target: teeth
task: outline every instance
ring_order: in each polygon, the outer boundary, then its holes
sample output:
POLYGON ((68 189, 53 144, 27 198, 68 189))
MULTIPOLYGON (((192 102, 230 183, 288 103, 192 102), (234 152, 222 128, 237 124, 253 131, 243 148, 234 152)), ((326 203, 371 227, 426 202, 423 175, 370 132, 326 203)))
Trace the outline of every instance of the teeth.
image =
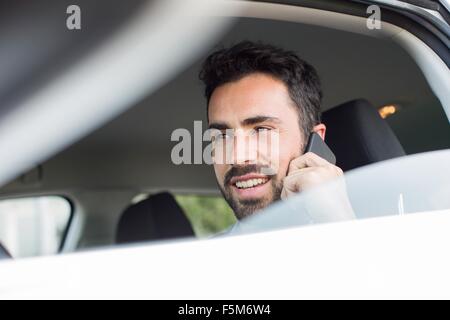
POLYGON ((253 187, 264 183, 269 179, 265 178, 260 178, 258 179, 252 179, 245 181, 240 181, 236 182, 235 186, 241 189, 244 189, 253 187))

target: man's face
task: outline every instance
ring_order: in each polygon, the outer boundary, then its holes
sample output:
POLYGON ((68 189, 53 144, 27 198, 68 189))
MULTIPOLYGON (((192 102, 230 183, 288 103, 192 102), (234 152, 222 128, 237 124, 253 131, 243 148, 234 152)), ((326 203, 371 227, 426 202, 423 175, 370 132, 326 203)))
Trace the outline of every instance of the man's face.
POLYGON ((209 127, 219 130, 224 133, 229 132, 232 128, 233 135, 226 134, 219 138, 223 142, 214 144, 215 160, 214 169, 219 186, 225 198, 234 211, 238 219, 242 219, 266 207, 273 202, 280 199, 284 178, 288 171, 290 161, 300 156, 302 148, 305 144, 300 128, 298 110, 290 98, 286 85, 281 81, 267 75, 258 73, 247 76, 238 81, 225 84, 215 89, 211 97, 209 105, 209 127), (217 158, 218 144, 222 150, 225 145, 230 158, 226 161, 217 158))

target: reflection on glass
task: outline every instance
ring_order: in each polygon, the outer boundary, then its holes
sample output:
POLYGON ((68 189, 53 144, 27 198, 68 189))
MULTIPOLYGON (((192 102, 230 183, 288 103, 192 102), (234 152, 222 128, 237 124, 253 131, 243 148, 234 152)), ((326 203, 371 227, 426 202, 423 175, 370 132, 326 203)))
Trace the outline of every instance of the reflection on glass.
POLYGON ((242 222, 234 228, 230 234, 236 234, 323 223, 327 223, 348 220, 354 213, 354 218, 359 219, 437 211, 450 211, 450 150, 444 150, 399 158, 374 164, 369 166, 351 171, 340 180, 329 183, 312 190, 304 192, 286 201, 277 203, 261 213, 242 222), (340 193, 343 189, 344 184, 351 209, 345 209, 340 193))

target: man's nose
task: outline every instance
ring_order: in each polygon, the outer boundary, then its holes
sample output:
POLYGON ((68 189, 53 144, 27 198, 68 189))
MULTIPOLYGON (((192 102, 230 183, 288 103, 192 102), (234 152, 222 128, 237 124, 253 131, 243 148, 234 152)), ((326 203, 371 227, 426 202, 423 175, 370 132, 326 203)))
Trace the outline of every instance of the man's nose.
POLYGON ((254 136, 247 134, 241 133, 237 133, 234 138, 233 161, 234 164, 255 164, 257 161, 257 141, 254 136))

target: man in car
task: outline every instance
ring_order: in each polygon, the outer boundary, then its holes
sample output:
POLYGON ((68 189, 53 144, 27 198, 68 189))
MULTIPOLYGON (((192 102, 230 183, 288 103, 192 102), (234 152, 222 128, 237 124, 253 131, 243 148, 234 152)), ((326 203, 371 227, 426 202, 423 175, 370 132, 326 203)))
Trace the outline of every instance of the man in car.
POLYGON ((310 133, 315 132, 325 139, 326 127, 321 121, 320 111, 322 94, 319 78, 315 69, 292 52, 270 45, 246 41, 225 49, 219 50, 208 56, 203 65, 199 77, 204 82, 209 128, 217 130, 221 134, 215 135, 214 150, 214 168, 218 184, 223 195, 239 220, 249 216, 275 202, 316 186, 326 181, 343 176, 342 170, 314 153, 303 153, 310 133), (271 137, 266 141, 279 141, 276 152, 268 152, 272 146, 259 146, 252 151, 251 140, 259 141, 263 137, 271 137), (231 161, 221 161, 217 158, 218 148, 231 145, 231 161))

